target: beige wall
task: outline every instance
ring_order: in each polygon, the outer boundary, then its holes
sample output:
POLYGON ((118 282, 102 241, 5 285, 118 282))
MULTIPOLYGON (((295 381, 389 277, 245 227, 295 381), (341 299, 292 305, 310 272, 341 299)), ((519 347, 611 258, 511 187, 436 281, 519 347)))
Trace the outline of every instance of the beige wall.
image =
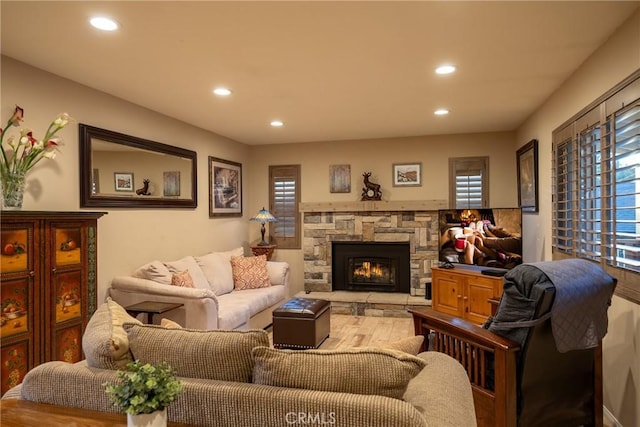
MULTIPOLYGON (((198 207, 194 209, 91 209, 97 211, 108 211, 107 215, 101 218, 98 225, 98 299, 103 301, 112 276, 127 274, 139 266, 154 259, 168 260, 177 259, 189 254, 203 254, 212 250, 225 250, 245 245, 249 224, 247 215, 243 218, 210 219, 208 211, 208 155, 247 164, 249 155, 249 147, 126 102, 122 100, 31 67, 6 57, 2 57, 1 72, 2 102, 0 116, 4 120, 10 116, 16 103, 25 109, 24 126, 32 129, 36 135, 42 137, 50 121, 60 112, 68 112, 76 121, 142 138, 190 149, 197 152, 198 186, 198 207)), ((74 122, 60 132, 65 141, 55 161, 42 160, 28 175, 26 191, 23 210, 72 211, 79 210, 79 176, 78 125, 74 122)), ((251 178, 251 169, 244 167, 243 172, 246 180, 251 178)), ((251 196, 251 188, 245 187, 244 196, 247 201, 251 196)))
MULTIPOLYGON (((515 171, 515 134, 511 132, 489 133, 366 140, 258 146, 252 147, 250 162, 255 173, 250 184, 253 196, 249 204, 254 212, 268 204, 268 183, 265 179, 269 165, 301 164, 301 201, 306 202, 359 201, 363 184, 362 172, 372 171, 371 181, 381 185, 383 200, 429 200, 433 199, 448 200, 448 158, 453 157, 488 156, 490 185, 489 204, 494 207, 515 207, 517 203, 517 188, 514 181, 515 171), (422 187, 392 187, 392 164, 397 163, 422 162, 422 187), (351 193, 330 193, 329 182, 329 166, 335 164, 351 164, 351 193)), ((303 291, 303 259, 302 250, 276 250, 274 257, 279 260, 285 260, 292 265, 292 287, 294 291, 303 291)), ((252 240, 257 240, 259 235, 257 226, 251 229, 252 240)))
MULTIPOLYGON (((525 259, 536 260, 551 260, 551 165, 552 145, 551 136, 553 130, 625 78, 640 68, 640 9, 596 52, 562 86, 543 106, 518 129, 517 142, 519 147, 534 137, 540 141, 540 213, 536 215, 524 215, 523 226, 527 236, 537 236, 523 241, 525 259)), ((640 329, 640 306, 615 296, 610 311, 609 331, 604 341, 604 397, 606 408, 625 426, 640 426, 640 329)))

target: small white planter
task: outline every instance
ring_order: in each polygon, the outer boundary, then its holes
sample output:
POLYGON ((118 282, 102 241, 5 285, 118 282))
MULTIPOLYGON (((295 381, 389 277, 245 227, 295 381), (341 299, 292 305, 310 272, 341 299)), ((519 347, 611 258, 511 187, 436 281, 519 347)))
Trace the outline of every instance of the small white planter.
POLYGON ((135 415, 127 414, 127 427, 167 427, 167 418, 166 407, 165 409, 149 414, 141 414, 135 415))

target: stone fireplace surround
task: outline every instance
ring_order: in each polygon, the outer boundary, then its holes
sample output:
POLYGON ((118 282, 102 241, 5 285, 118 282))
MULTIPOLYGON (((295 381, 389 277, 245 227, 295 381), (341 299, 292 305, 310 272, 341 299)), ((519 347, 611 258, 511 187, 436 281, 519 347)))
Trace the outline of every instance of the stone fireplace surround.
POLYGON ((425 201, 376 201, 333 203, 300 203, 300 208, 303 218, 304 288, 306 292, 332 292, 332 267, 331 241, 381 242, 410 242, 410 296, 425 296, 425 285, 431 279, 431 266, 438 266, 438 209, 447 209, 447 202, 443 200, 427 200, 425 201))

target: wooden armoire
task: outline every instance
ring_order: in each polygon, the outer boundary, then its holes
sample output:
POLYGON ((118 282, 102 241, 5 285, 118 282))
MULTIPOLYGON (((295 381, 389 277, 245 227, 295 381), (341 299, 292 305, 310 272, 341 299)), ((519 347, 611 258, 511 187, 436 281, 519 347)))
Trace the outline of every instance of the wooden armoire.
POLYGON ((97 221, 105 212, 82 212, 2 211, 0 215, 0 327, 1 393, 20 383, 28 370, 41 363, 53 360, 76 362, 83 359, 81 342, 84 329, 97 304, 97 221))

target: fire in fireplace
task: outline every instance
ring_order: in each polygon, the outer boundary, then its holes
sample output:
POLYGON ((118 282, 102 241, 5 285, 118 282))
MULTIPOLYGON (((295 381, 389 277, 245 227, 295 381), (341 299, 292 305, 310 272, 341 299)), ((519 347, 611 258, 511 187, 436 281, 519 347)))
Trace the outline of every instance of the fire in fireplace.
POLYGON ((409 244, 404 242, 337 242, 332 243, 332 276, 333 290, 396 292, 408 293, 410 288, 410 265, 409 244))

